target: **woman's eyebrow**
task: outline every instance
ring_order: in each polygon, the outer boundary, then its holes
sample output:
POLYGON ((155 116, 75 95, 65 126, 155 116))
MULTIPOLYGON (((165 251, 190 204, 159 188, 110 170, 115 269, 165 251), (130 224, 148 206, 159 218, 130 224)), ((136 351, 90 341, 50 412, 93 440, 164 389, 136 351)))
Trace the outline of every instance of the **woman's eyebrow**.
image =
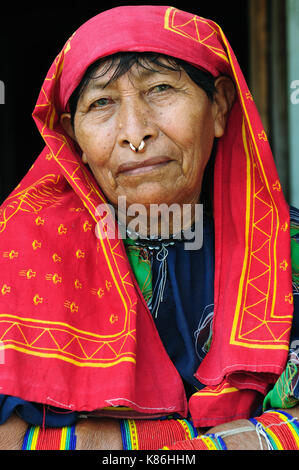
POLYGON ((113 83, 108 79, 104 81, 101 76, 101 78, 92 78, 89 82, 86 88, 87 90, 91 91, 101 89, 105 89, 109 84, 113 83))
POLYGON ((174 70, 169 69, 165 68, 162 68, 162 66, 160 70, 153 70, 139 67, 136 71, 132 72, 138 79, 143 80, 144 80, 152 76, 159 75, 169 75, 173 72, 177 72, 174 70))
MULTIPOLYGON (((128 71, 133 78, 142 81, 147 79, 152 76, 157 75, 168 75, 173 71, 167 69, 162 68, 161 70, 153 70, 141 67, 136 70, 131 69, 128 71)), ((103 76, 92 78, 88 84, 87 89, 91 91, 104 89, 111 85, 115 84, 115 80, 113 80, 113 73, 112 76, 105 79, 105 77, 103 76)))

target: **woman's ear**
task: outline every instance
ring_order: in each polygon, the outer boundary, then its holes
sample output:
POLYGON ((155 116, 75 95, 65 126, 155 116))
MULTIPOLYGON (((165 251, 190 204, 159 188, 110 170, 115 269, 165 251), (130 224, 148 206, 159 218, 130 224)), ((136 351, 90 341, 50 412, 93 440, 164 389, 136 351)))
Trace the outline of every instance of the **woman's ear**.
POLYGON ((75 141, 76 141, 76 137, 75 134, 74 129, 71 118, 71 114, 69 113, 63 113, 60 118, 60 122, 62 126, 68 135, 75 141))
MULTIPOLYGON (((60 118, 60 122, 62 126, 68 135, 77 143, 77 141, 70 113, 63 113, 60 118)), ((82 153, 82 157, 81 157, 84 164, 85 164, 89 163, 87 161, 86 154, 82 153)))
POLYGON ((225 76, 221 76, 216 79, 215 83, 216 91, 214 98, 214 103, 216 111, 215 114, 215 137, 219 138, 222 137, 225 131, 227 121, 229 114, 234 102, 236 94, 235 86, 233 82, 229 77, 225 76))

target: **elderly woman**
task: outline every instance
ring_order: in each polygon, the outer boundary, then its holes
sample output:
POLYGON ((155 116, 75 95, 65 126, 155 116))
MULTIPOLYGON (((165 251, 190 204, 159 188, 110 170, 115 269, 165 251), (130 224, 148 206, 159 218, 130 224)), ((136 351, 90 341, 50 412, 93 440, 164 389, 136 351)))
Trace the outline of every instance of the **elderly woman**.
POLYGON ((151 6, 113 8, 93 18, 76 31, 55 60, 45 80, 33 115, 46 146, 32 168, 1 208, 1 280, 0 349, 1 355, 0 446, 5 449, 299 449, 298 372, 296 302, 298 287, 298 213, 285 202, 265 132, 235 56, 221 29, 214 22, 169 7, 151 6), (166 211, 153 218, 152 205, 177 208, 165 234, 166 211), (145 209, 141 226, 132 230, 135 215, 131 209, 137 204, 145 209), (189 241, 202 229, 203 243, 196 246, 189 241), (189 208, 189 219, 182 216, 185 207, 189 208), (153 237, 151 222, 156 222, 157 229, 153 237))

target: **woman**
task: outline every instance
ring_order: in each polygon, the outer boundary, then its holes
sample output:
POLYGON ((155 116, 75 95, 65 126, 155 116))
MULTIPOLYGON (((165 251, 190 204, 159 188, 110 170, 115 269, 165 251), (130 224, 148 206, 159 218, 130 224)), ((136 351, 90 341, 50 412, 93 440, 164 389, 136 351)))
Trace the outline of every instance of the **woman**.
POLYGON ((1 208, 2 270, 1 349, 4 353, 1 368, 1 413, 3 448, 24 448, 66 448, 91 449, 228 448, 298 448, 297 406, 298 399, 296 351, 297 325, 293 319, 296 272, 296 210, 292 218, 293 284, 290 251, 290 213, 284 199, 265 132, 233 52, 220 28, 213 22, 173 8, 152 6, 114 8, 93 18, 76 31, 55 60, 45 80, 33 115, 46 146, 32 168, 1 208), (175 215, 169 225, 170 238, 162 237, 163 213, 157 224, 160 241, 149 239, 152 204, 177 204, 178 214, 184 206, 191 208, 192 217, 179 233, 174 229, 175 215), (111 236, 121 222, 129 228, 135 215, 127 209, 137 203, 146 208, 146 221, 138 236, 127 230, 127 238, 111 236), (197 203, 203 203, 203 247, 185 250, 186 234, 197 225, 197 203), (119 210, 119 200, 125 200, 125 215, 119 210), (289 407, 287 415, 276 410, 289 407))

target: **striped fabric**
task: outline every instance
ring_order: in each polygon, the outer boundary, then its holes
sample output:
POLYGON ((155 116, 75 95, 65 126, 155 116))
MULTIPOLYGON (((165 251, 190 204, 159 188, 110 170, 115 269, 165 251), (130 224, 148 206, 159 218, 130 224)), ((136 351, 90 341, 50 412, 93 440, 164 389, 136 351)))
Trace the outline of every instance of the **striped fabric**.
POLYGON ((299 450, 299 423, 297 419, 284 411, 270 410, 259 417, 250 420, 256 427, 257 431, 265 440, 269 450, 299 450))
POLYGON ((43 428, 39 426, 32 426, 28 428, 24 438, 22 450, 75 450, 76 446, 75 426, 70 427, 54 428, 43 428))
POLYGON ((124 450, 158 450, 165 446, 170 445, 174 442, 185 440, 190 440, 198 436, 198 432, 190 420, 184 419, 177 419, 145 420, 139 420, 125 419, 120 421, 121 431, 124 450))

